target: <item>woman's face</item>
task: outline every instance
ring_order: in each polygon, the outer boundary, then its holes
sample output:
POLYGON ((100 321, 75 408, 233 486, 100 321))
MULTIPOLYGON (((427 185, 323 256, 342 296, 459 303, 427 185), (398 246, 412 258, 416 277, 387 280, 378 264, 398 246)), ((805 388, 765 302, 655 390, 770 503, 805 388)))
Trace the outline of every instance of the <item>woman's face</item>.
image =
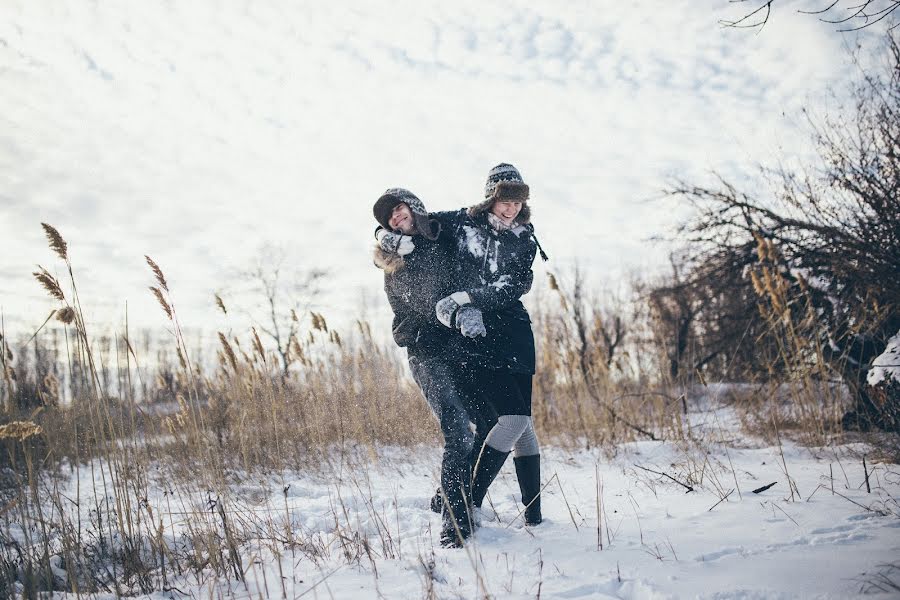
POLYGON ((412 213, 409 207, 406 203, 401 202, 393 209, 392 214, 389 220, 389 225, 392 230, 398 230, 407 235, 412 235, 415 231, 415 225, 412 213))
POLYGON ((497 200, 491 207, 490 212, 502 220, 507 225, 511 225, 518 215, 522 207, 522 201, 503 201, 497 200))

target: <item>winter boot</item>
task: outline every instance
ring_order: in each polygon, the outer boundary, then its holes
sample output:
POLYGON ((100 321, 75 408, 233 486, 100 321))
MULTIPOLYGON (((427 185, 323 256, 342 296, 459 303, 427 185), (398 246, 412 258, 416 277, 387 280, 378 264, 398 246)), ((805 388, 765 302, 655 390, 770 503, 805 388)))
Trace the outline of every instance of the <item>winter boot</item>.
MULTIPOLYGON (((473 470, 478 459, 480 451, 485 441, 486 435, 497 421, 496 414, 486 422, 483 418, 479 420, 474 443, 468 457, 468 467, 470 479, 473 470)), ((441 497, 440 488, 438 488, 430 501, 430 508, 432 512, 440 514, 442 509, 443 501, 441 497)), ((476 526, 480 526, 480 522, 476 520, 476 526)), ((481 412, 486 412, 482 406, 481 412)))
MULTIPOLYGON (((440 488, 438 488, 430 500, 430 510, 437 514, 442 514, 443 500, 441 496, 440 488)), ((481 511, 479 510, 472 511, 472 525, 477 528, 482 525, 481 511)))
MULTIPOLYGON (((468 457, 468 468, 470 477, 477 461, 486 436, 483 431, 483 425, 476 435, 475 442, 473 445, 468 457)), ((431 497, 429 506, 431 511, 437 514, 441 514, 442 510, 443 502, 440 488, 437 488, 434 495, 431 497)), ((496 423, 496 416, 491 423, 496 423)), ((488 432, 491 427, 487 427, 488 432)))
POLYGON ((457 548, 462 547, 464 541, 472 535, 472 507, 468 503, 467 495, 458 493, 448 497, 445 505, 443 496, 440 497, 441 505, 442 525, 440 537, 441 546, 447 548, 457 548))
POLYGON ((455 523, 448 515, 444 515, 440 538, 440 546, 446 548, 460 548, 464 545, 464 541, 471 536, 471 528, 468 523, 467 516, 463 514, 461 519, 456 519, 455 523))
POLYGON ((472 502, 474 506, 480 508, 489 487, 496 477, 501 469, 505 461, 510 453, 497 450, 485 443, 480 452, 480 456, 477 460, 475 469, 473 475, 471 491, 472 502))
POLYGON ((524 512, 525 525, 536 525, 542 522, 540 490, 540 454, 513 458, 523 504, 527 507, 524 512))

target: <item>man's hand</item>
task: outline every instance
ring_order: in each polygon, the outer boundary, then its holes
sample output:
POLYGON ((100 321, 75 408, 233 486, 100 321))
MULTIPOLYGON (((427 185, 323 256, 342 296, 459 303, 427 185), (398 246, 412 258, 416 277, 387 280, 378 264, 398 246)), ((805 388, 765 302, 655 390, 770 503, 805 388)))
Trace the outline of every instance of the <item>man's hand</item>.
POLYGON ((384 251, 402 256, 409 254, 415 249, 412 236, 394 233, 384 229, 379 229, 376 233, 376 238, 380 246, 384 251))
POLYGON ((456 316, 456 323, 463 336, 473 338, 480 336, 486 337, 487 332, 484 324, 481 310, 472 306, 465 306, 458 309, 456 316))
POLYGON ((440 300, 436 304, 435 309, 438 320, 443 324, 449 328, 454 328, 454 317, 460 307, 471 302, 471 300, 467 292, 456 292, 440 300))

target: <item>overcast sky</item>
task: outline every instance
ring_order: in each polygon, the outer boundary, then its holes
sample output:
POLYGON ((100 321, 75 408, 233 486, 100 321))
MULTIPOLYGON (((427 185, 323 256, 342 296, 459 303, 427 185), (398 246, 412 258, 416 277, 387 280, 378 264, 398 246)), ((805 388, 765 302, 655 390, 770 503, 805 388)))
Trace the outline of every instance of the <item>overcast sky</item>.
POLYGON ((735 16, 740 8, 724 0, 616 2, 432 2, 387 0, 362 3, 165 1, 115 2, 4 0, 0 5, 0 300, 7 328, 34 329, 54 306, 30 276, 37 262, 62 276, 61 264, 47 248, 40 222, 52 223, 68 241, 81 296, 92 322, 112 324, 122 321, 126 300, 132 325, 161 327, 165 321, 146 287, 153 282, 142 255, 150 254, 166 273, 184 323, 209 330, 223 327, 213 305, 213 292, 230 293, 263 244, 285 247, 292 267, 329 269, 320 311, 339 322, 358 315, 363 297, 381 312, 381 274, 371 266, 372 203, 387 186, 409 187, 434 211, 477 203, 487 171, 498 162, 514 162, 531 186, 534 221, 543 246, 554 259, 544 268, 563 270, 577 257, 597 282, 609 282, 629 271, 658 269, 666 250, 645 240, 670 229, 683 212, 676 206, 652 200, 672 177, 701 178, 713 168, 738 179, 752 173, 755 162, 809 152, 798 109, 840 88, 850 69, 843 35, 784 6, 761 33, 722 29, 717 20, 735 16))

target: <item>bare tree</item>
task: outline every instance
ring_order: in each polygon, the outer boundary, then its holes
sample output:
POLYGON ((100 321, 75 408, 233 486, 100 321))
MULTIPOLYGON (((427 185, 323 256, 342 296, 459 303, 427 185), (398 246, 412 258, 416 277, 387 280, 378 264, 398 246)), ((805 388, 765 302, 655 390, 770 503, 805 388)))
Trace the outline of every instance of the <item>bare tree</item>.
POLYGON ((670 276, 652 285, 648 291, 639 290, 639 294, 643 296, 648 304, 654 324, 655 343, 661 349, 668 366, 669 377, 674 381, 685 371, 683 364, 688 347, 697 341, 697 318, 708 296, 696 293, 696 286, 691 285, 682 272, 682 265, 677 255, 671 254, 670 261, 672 271, 670 276))
POLYGON ((854 90, 855 109, 812 124, 820 160, 802 170, 779 169, 767 172, 777 185, 772 197, 759 198, 742 192, 721 178, 715 187, 678 184, 669 193, 692 202, 697 215, 682 228, 682 234, 694 250, 697 263, 707 262, 724 251, 752 257, 756 264, 740 270, 742 280, 756 284, 757 295, 777 311, 781 323, 790 323, 792 332, 809 343, 809 352, 816 352, 841 376, 856 400, 856 408, 845 417, 845 426, 878 426, 891 429, 900 427, 898 406, 879 406, 867 395, 865 377, 872 360, 884 350, 888 339, 900 329, 900 46, 894 34, 887 35, 888 60, 882 72, 865 73, 854 90))
MULTIPOLYGON (((808 8, 796 10, 801 14, 817 16, 820 21, 836 25, 839 32, 854 31, 870 27, 886 19, 900 8, 900 0, 810 0, 804 5, 808 8)), ((737 19, 729 20, 720 20, 720 24, 726 27, 757 29, 762 29, 768 21, 776 4, 776 0, 728 0, 732 3, 738 3, 748 6, 737 19)), ((891 25, 891 30, 898 25, 891 25)))
MULTIPOLYGON (((252 265, 238 274, 239 278, 245 285, 242 296, 249 295, 255 302, 249 307, 241 307, 242 312, 248 315, 256 328, 273 343, 275 351, 279 357, 282 378, 286 377, 291 364, 295 358, 293 350, 301 324, 306 317, 313 302, 321 291, 320 285, 327 271, 322 269, 297 267, 290 262, 287 251, 282 247, 268 244, 262 246, 252 265)), ((224 313, 228 310, 218 294, 215 301, 224 313)))
POLYGON ((628 332, 623 303, 611 295, 604 301, 587 290, 585 274, 582 268, 576 264, 573 273, 571 284, 568 289, 554 277, 552 285, 559 295, 572 321, 574 333, 577 338, 580 370, 586 382, 595 379, 601 372, 604 379, 614 366, 628 332))
POLYGON ((748 266, 755 262, 752 245, 743 244, 732 247, 727 246, 695 256, 690 254, 674 254, 670 257, 671 273, 664 278, 651 282, 639 291, 641 298, 647 303, 653 323, 654 343, 659 349, 671 380, 686 382, 702 373, 708 378, 752 380, 760 373, 769 372, 775 366, 778 371, 784 370, 776 362, 764 336, 767 325, 757 310, 758 299, 750 282, 744 275, 748 266))

